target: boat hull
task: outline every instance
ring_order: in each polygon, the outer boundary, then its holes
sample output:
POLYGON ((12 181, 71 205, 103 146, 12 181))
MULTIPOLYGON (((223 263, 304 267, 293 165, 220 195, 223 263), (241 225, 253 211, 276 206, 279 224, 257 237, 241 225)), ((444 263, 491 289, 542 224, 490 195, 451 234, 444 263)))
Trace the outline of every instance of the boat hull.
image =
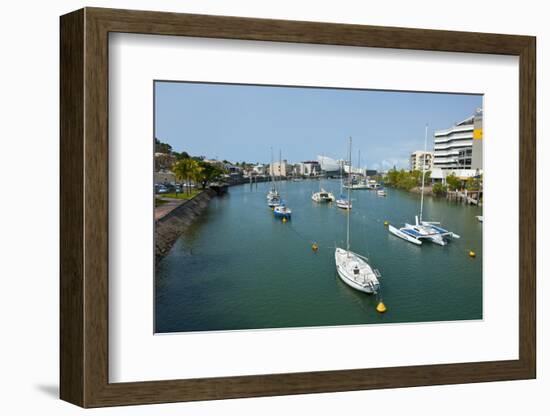
POLYGON ((312 199, 314 202, 321 203, 328 203, 333 202, 335 198, 334 197, 331 193, 324 192, 322 193, 315 193, 312 195, 312 199))
POLYGON ((336 203, 337 207, 341 209, 346 209, 344 210, 352 209, 352 203, 347 201, 348 200, 337 200, 336 203))
POLYGON ((337 272, 340 279, 346 284, 356 290, 370 294, 375 294, 378 292, 380 285, 374 271, 366 261, 352 252, 340 248, 336 248, 335 253, 335 260, 337 272), (354 274, 353 271, 355 265, 361 270, 361 274, 354 274))
POLYGON ((422 241, 416 238, 405 233, 399 229, 389 224, 388 228, 389 232, 394 235, 404 240, 417 245, 421 245, 422 241))
POLYGON ((287 219, 291 219, 291 210, 278 206, 280 207, 275 207, 274 211, 273 211, 275 218, 279 218, 280 219, 284 218, 287 219))

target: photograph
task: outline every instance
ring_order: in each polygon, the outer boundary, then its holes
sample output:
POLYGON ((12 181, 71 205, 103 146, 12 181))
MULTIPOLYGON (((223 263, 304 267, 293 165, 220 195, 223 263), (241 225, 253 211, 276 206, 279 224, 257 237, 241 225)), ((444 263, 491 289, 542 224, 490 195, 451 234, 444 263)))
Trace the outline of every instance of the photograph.
POLYGON ((221 331, 483 320, 482 230, 483 226, 483 94, 476 94, 239 84, 154 80, 154 118, 154 188, 153 192, 155 237, 154 330, 155 334, 206 331, 221 331))

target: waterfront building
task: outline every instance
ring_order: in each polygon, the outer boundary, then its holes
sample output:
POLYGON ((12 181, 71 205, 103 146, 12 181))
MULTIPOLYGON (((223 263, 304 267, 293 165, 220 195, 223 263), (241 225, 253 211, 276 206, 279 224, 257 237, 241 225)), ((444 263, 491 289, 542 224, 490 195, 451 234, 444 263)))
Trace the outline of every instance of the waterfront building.
POLYGON ((478 170, 482 170, 482 121, 483 113, 481 109, 477 109, 473 115, 457 123, 452 127, 442 130, 435 131, 434 136, 434 145, 433 168, 439 168, 445 170, 463 170, 467 169, 478 170))
POLYGON ((243 169, 239 166, 234 165, 229 163, 225 163, 224 165, 224 169, 231 175, 242 175, 243 173, 243 169))
POLYGON ((433 168, 433 161, 434 153, 432 152, 417 150, 411 154, 410 159, 410 170, 412 171, 417 170, 421 171, 424 169, 428 171, 433 168))
POLYGON ((173 172, 169 171, 170 170, 161 169, 161 170, 154 172, 154 183, 157 184, 175 184, 176 182, 176 178, 173 172))
POLYGON ((430 175, 430 180, 434 183, 441 183, 446 184, 446 180, 447 176, 452 175, 456 176, 459 180, 465 181, 470 178, 475 178, 480 176, 483 170, 477 169, 450 169, 432 168, 430 175))
POLYGON ((281 160, 283 161, 273 162, 270 166, 270 175, 278 177, 282 176, 283 177, 289 176, 290 175, 292 171, 291 166, 292 165, 288 164, 287 160, 281 160))
POLYGON ((300 168, 300 172, 299 174, 303 176, 319 176, 321 173, 321 166, 319 162, 317 161, 304 161, 299 164, 300 168))
POLYGON ((260 164, 256 164, 252 169, 253 174, 256 175, 265 175, 267 170, 266 165, 260 164))
POLYGON ((327 156, 325 156, 319 155, 318 157, 317 155, 317 160, 320 166, 322 172, 324 172, 330 175, 331 174, 339 174, 342 165, 342 161, 338 160, 336 160, 327 156))

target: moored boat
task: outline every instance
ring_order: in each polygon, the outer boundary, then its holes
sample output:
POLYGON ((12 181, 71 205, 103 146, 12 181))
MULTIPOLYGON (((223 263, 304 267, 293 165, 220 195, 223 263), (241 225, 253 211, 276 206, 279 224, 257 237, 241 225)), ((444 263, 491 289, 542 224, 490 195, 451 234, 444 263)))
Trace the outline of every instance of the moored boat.
POLYGON ((291 215, 292 213, 291 209, 287 207, 283 203, 273 208, 273 213, 276 218, 280 218, 291 219, 291 215))
MULTIPOLYGON (((418 245, 422 244, 423 240, 427 240, 439 245, 444 246, 449 242, 451 238, 460 238, 460 236, 441 227, 440 222, 430 221, 423 221, 424 186, 426 168, 425 170, 426 163, 423 161, 421 190, 420 211, 419 215, 415 216, 415 224, 413 225, 406 223, 402 228, 397 228, 391 225, 388 228, 389 232, 398 237, 404 240, 418 245)), ((425 140, 424 149, 426 152, 428 127, 426 124, 425 131, 425 140)))
POLYGON ((335 253, 335 261, 338 275, 342 281, 354 289, 371 294, 375 294, 379 291, 380 285, 378 278, 381 274, 375 269, 374 269, 367 263, 366 258, 359 255, 351 251, 340 248, 336 248, 335 253))
MULTIPOLYGON (((380 284, 378 278, 381 276, 378 270, 372 268, 369 264, 367 258, 350 250, 350 217, 351 213, 348 208, 347 215, 347 228, 346 249, 342 248, 336 247, 335 252, 335 262, 338 276, 347 285, 359 291, 370 294, 377 294, 380 288, 380 284)), ((349 145, 350 163, 351 168, 351 137, 349 145)), ((348 187, 348 194, 347 201, 350 201, 350 190, 348 187)))
POLYGON ((268 200, 268 205, 271 209, 272 208, 279 206, 281 203, 281 199, 279 195, 278 194, 273 196, 268 200))
POLYGON ((352 209, 352 201, 347 198, 343 196, 340 196, 340 198, 336 200, 336 204, 338 208, 349 210, 352 209))
POLYGON ((319 203, 328 202, 333 202, 335 199, 334 195, 330 192, 327 191, 322 188, 319 192, 314 192, 312 195, 312 200, 319 203))

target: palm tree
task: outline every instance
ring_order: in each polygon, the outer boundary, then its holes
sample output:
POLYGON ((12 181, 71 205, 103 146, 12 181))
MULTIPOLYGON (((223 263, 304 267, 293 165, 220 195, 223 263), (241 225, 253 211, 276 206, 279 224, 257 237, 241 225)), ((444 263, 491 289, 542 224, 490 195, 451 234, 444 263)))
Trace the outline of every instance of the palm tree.
POLYGON ((188 194, 189 192, 189 183, 191 179, 195 180, 200 172, 200 168, 199 164, 196 160, 192 159, 182 159, 177 162, 173 165, 172 170, 175 175, 177 180, 181 181, 185 181, 188 194))

